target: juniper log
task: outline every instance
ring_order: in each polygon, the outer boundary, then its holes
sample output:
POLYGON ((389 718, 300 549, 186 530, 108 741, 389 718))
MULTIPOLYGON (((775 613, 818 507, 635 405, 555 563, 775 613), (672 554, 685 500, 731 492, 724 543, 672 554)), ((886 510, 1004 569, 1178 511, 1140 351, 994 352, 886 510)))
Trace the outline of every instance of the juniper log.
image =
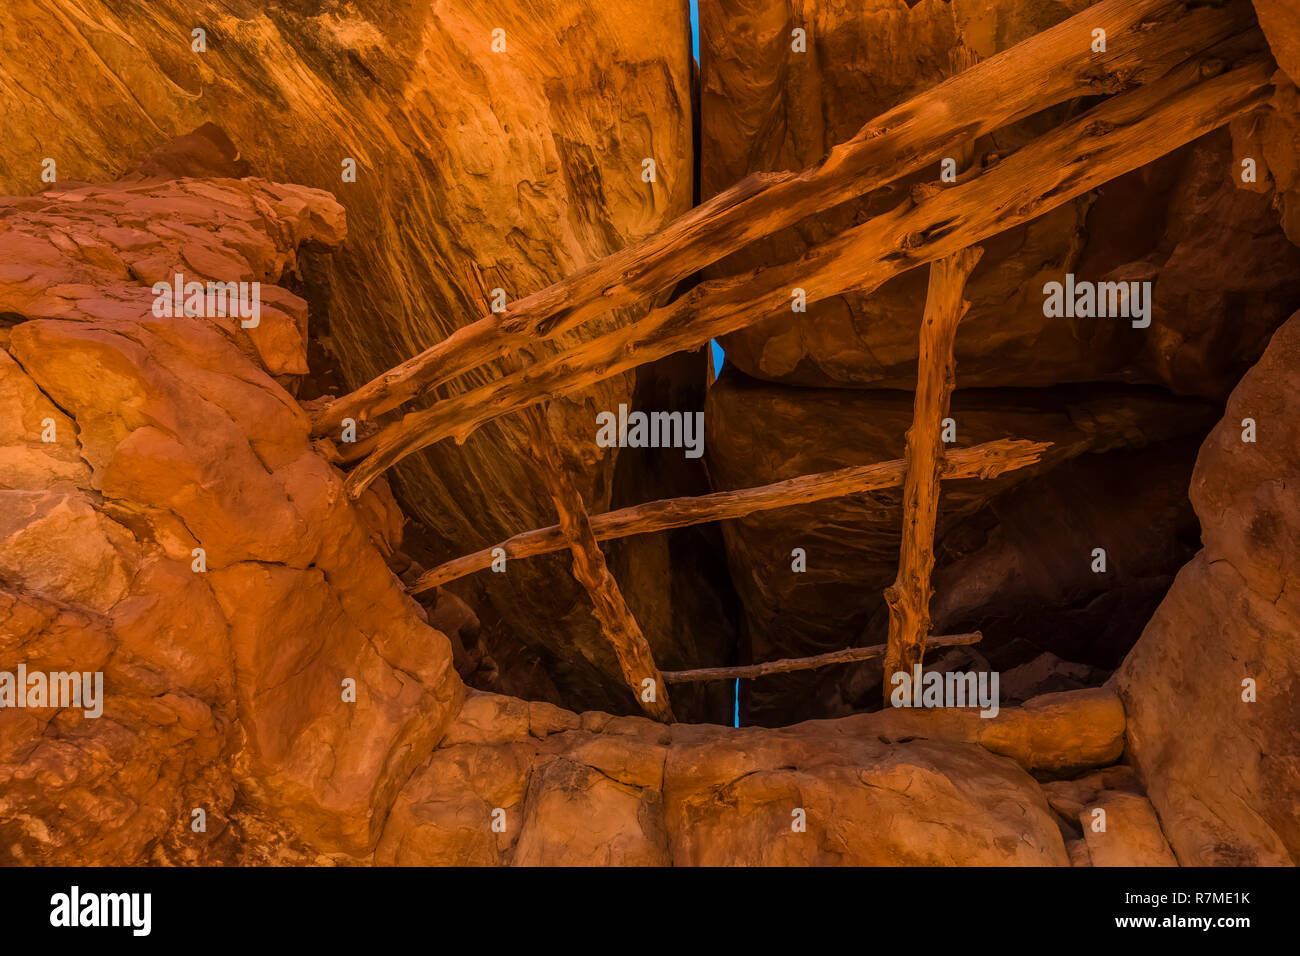
MULTIPOLYGON (((543 422, 543 428, 536 433, 532 454, 555 505, 559 521, 558 528, 573 557, 572 570, 574 578, 585 588, 593 603, 593 613, 612 649, 621 671, 642 709, 653 718, 668 723, 674 720, 664 679, 658 670, 649 644, 608 568, 593 531, 579 491, 565 473, 555 444, 543 422), (652 682, 648 688, 643 683, 648 680, 652 682)), ((528 410, 536 425, 542 414, 536 408, 528 410)))
MULTIPOLYGON (((806 504, 835 497, 902 486, 907 462, 902 459, 802 476, 752 488, 655 501, 593 516, 590 525, 596 540, 607 540, 742 517, 755 513, 806 504)), ((564 550, 568 544, 559 525, 523 532, 492 546, 445 563, 423 574, 410 589, 417 595, 490 566, 499 547, 510 560, 564 550)), ((989 478, 1036 463, 1050 442, 1003 439, 949 452, 942 465, 942 479, 989 478)))
MULTIPOLYGON (((593 614, 612 650, 623 677, 640 706, 648 716, 666 723, 674 722, 666 685, 655 663, 652 650, 606 563, 592 530, 589 516, 581 494, 565 468, 558 447, 545 416, 545 405, 534 405, 524 410, 523 417, 530 444, 529 453, 555 506, 559 523, 557 527, 571 554, 573 576, 585 589, 593 604, 593 614)), ((485 300, 489 297, 479 269, 471 263, 468 270, 472 282, 485 300)), ((508 373, 522 369, 522 362, 516 354, 503 356, 501 363, 508 373)))
POLYGON ((888 652, 885 659, 883 688, 887 699, 892 686, 887 678, 899 670, 911 674, 913 665, 921 662, 930 628, 931 577, 934 563, 934 541, 944 456, 943 427, 955 381, 954 345, 958 324, 970 306, 962 297, 967 279, 982 255, 982 249, 973 246, 931 264, 924 315, 921 324, 913 420, 906 437, 906 463, 899 570, 894 584, 884 592, 889 611, 888 652))
MULTIPOLYGON (((347 478, 348 494, 358 496, 372 479, 406 455, 449 436, 461 441, 486 422, 547 398, 579 390, 674 352, 702 346, 707 340, 747 326, 789 307, 789 289, 802 286, 810 303, 853 289, 871 291, 895 275, 942 257, 1048 212, 1114 178, 1142 166, 1264 104, 1271 93, 1272 59, 1255 53, 1243 58, 1234 48, 1192 60, 1147 86, 1115 96, 964 182, 937 190, 850 229, 792 262, 704 283, 632 324, 426 410, 411 413, 350 449, 348 461, 366 456, 347 478), (1234 57, 1243 64, 1220 74, 1234 57)), ((1251 36, 1252 47, 1263 41, 1251 36)))
MULTIPOLYGON (((751 679, 767 675, 812 669, 834 664, 870 660, 882 657, 886 654, 886 644, 865 647, 849 648, 809 657, 786 659, 742 666, 704 668, 680 671, 667 671, 662 674, 668 683, 679 683, 731 679, 751 679)), ((980 631, 964 634, 929 637, 928 645, 938 647, 974 644, 983 639, 980 631)))
POLYGON ((926 167, 953 147, 1072 98, 1116 93, 1150 83, 1219 42, 1255 25, 1250 0, 1235 0, 1225 5, 1189 4, 1181 0, 1104 0, 976 65, 875 118, 849 140, 833 148, 821 162, 801 172, 755 173, 685 214, 655 234, 595 262, 557 283, 508 304, 503 314, 489 314, 325 407, 313 422, 318 434, 331 433, 348 416, 359 421, 374 417, 521 346, 557 336, 605 312, 645 300, 753 242, 926 167), (1091 39, 1095 29, 1106 30, 1106 50, 1094 53, 1091 39))

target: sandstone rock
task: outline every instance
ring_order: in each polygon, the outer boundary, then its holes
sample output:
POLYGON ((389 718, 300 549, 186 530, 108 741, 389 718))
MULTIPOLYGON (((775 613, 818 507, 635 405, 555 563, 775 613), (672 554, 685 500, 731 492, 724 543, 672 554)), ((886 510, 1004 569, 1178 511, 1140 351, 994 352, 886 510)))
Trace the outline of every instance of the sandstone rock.
POLYGON ((1126 722, 1123 707, 1113 694, 1103 687, 1079 691, 1051 693, 1030 699, 1022 706, 981 724, 979 742, 991 751, 1012 756, 1023 766, 1041 774, 1064 775, 1089 767, 1108 764, 1118 759, 1123 749, 1117 735, 1126 722))
MULTIPOLYGON (((19 0, 0 9, 0 56, 16 70, 0 99, 8 130, 0 149, 0 192, 27 193, 40 188, 41 158, 53 152, 60 181, 109 179, 168 140, 215 121, 236 145, 246 172, 333 191, 348 210, 351 237, 339 254, 307 264, 319 303, 317 333, 353 388, 484 314, 488 308, 466 268, 476 263, 487 287, 517 299, 659 227, 689 207, 693 193, 691 60, 688 9, 676 0, 512 3, 490 9, 463 3, 445 7, 371 0, 319 9, 294 2, 200 6, 176 0, 129 8, 99 0, 19 0), (190 31, 201 21, 209 33, 206 53, 190 50, 190 31), (77 70, 55 69, 71 50, 79 51, 77 70), (656 161, 653 183, 641 178, 646 158, 656 161), (493 51, 496 29, 503 30, 504 52, 493 51), (344 160, 355 160, 355 178, 345 178, 344 160)), ((444 443, 403 463, 395 486, 408 512, 438 535, 447 558, 554 520, 553 510, 523 452, 528 442, 516 419, 486 428, 463 445, 444 443)), ((555 672, 575 705, 630 708, 613 662, 564 561, 533 561, 485 582, 516 643, 531 642, 568 666, 555 672)), ((551 405, 550 422, 594 511, 609 506, 615 454, 594 444, 593 409, 617 408, 632 392, 628 375, 551 405)), ((150 175, 198 172, 232 158, 187 141, 167 158, 148 157, 141 168, 150 175)), ((610 315, 565 338, 570 343, 607 331, 631 315, 610 315)), ((452 390, 482 384, 494 371, 485 369, 452 390)))
POLYGON ((246 328, 236 316, 220 318, 212 325, 274 375, 305 373, 307 302, 272 283, 297 268, 297 247, 306 242, 338 243, 344 235, 343 210, 321 193, 297 187, 239 181, 145 180, 137 173, 111 185, 52 189, 38 196, 0 200, 8 262, 0 272, 0 297, 5 311, 30 319, 64 319, 136 322, 144 315, 155 319, 153 283, 172 283, 179 272, 186 280, 265 283, 258 325, 246 328))
MULTIPOLYGON (((0 351, 0 489, 65 489, 88 483, 88 468, 79 453, 74 423, 43 394, 6 351, 0 351), (53 439, 45 442, 43 435, 53 439)), ((7 345, 7 333, 3 341, 7 345)))
POLYGON ((295 296, 268 296, 279 308, 251 338, 232 319, 154 315, 149 283, 178 268, 202 280, 245 276, 272 283, 294 264, 298 243, 342 239, 342 211, 325 193, 249 180, 137 180, 106 187, 80 187, 7 202, 0 244, 8 270, 0 281, 0 311, 18 317, 7 331, 4 370, 21 402, 41 412, 41 395, 59 407, 64 428, 53 446, 29 434, 9 447, 25 464, 8 472, 0 530, 1 573, 22 588, 21 614, 5 616, 6 659, 103 672, 106 698, 102 720, 66 710, 37 724, 23 711, 4 711, 25 746, 4 762, 6 853, 25 862, 144 862, 153 847, 166 858, 210 859, 239 815, 277 814, 298 839, 331 852, 367 853, 396 786, 440 737, 460 694, 445 639, 425 625, 374 543, 374 525, 342 493, 341 478, 311 447, 305 413, 271 376, 304 365, 306 303, 295 296), (71 641, 52 645, 82 618, 93 621, 94 653, 71 641), (208 830, 190 830, 192 809, 205 811, 208 830), (344 701, 343 679, 356 682, 356 704, 344 701), (52 470, 47 461, 72 462, 85 465, 52 470))
MULTIPOLYGON (((12 861, 249 862, 513 863, 517 864, 762 862, 1066 864, 1066 850, 1042 792, 1029 774, 1067 772, 1113 760, 1123 734, 1123 711, 1115 695, 1099 690, 1039 699, 985 721, 975 711, 884 713, 772 731, 658 723, 464 691, 451 666, 451 648, 388 567, 401 538, 385 496, 353 505, 342 493, 339 473, 314 452, 302 410, 225 328, 197 316, 158 322, 120 277, 96 276, 118 306, 107 315, 50 316, 16 323, 7 341, 25 394, 47 394, 64 410, 87 467, 68 479, 27 468, 42 484, 3 491, 25 506, 7 510, 1 551, 24 590, 2 595, 3 651, 44 665, 52 654, 106 672, 106 721, 7 709, 5 741, 21 741, 21 749, 0 751, 0 843, 12 861), (193 809, 205 810, 208 831, 191 829, 193 809), (94 363, 96 379, 78 382, 73 370, 94 363), (57 549, 62 565, 26 544, 57 549), (205 549, 205 567, 194 566, 194 546, 205 549)), ((221 195, 235 207, 263 187, 249 179, 221 195)), ((304 201, 327 208, 326 197, 304 192, 304 201)), ((48 454, 30 443, 25 456, 48 454)))
POLYGON ((1069 713, 1076 738, 1057 737, 1056 763, 1114 759, 1124 722, 1115 696, 1099 690, 1008 710, 989 722, 972 712, 888 712, 770 730, 679 724, 667 729, 644 719, 569 714, 556 708, 473 692, 443 742, 404 789, 388 819, 375 861, 390 864, 586 863, 702 865, 839 863, 913 865, 991 864, 1066 865, 1069 858, 1040 791, 1016 760, 1042 761, 1057 718, 1069 713), (1084 741, 1100 727, 1111 735, 1103 752, 1084 741), (491 824, 496 810, 503 829, 494 833, 491 824))
POLYGON ((1269 111, 1249 125, 1242 123, 1235 124, 1234 136, 1239 128, 1245 131, 1239 144, 1234 142, 1237 154, 1257 160, 1257 178, 1261 164, 1267 177, 1265 182, 1274 188, 1274 205, 1286 235, 1294 243, 1300 246, 1300 158, 1300 93, 1295 84, 1279 82, 1269 111))
POLYGON ((1285 0, 1253 0, 1260 26, 1268 40, 1274 56, 1278 63, 1290 76, 1294 82, 1300 83, 1300 22, 1297 18, 1294 5, 1285 0))
POLYGON ((1062 660, 1049 652, 1001 675, 1001 691, 1008 702, 1019 702, 1042 693, 1096 686, 1104 681, 1105 672, 1085 665, 1062 660))
MULTIPOLYGON (((977 670, 998 670, 1004 702, 1016 702, 1036 694, 1102 683, 1136 641, 1178 572, 1199 546, 1199 529, 1186 494, 1199 438, 1161 442, 1139 449, 1079 456, 992 499, 986 508, 955 525, 939 543, 931 615, 935 633, 982 632, 977 670), (1107 571, 1102 574, 1092 572, 1092 550, 1100 545, 1107 551, 1107 571)), ((846 705, 872 704, 880 695, 880 669, 867 664, 843 668, 835 692, 846 705)), ((865 629, 868 634, 886 633, 887 609, 879 607, 865 629)), ((926 668, 941 666, 938 656, 927 655, 926 668)))
MULTIPOLYGON (((10 488, 0 551, 23 591, 4 594, 4 653, 40 664, 105 670, 105 718, 6 709, 6 741, 21 742, 0 761, 0 821, 7 860, 20 861, 312 862, 375 859, 394 862, 653 863, 729 860, 1064 863, 1064 847, 1037 786, 1023 769, 972 740, 987 733, 999 749, 1039 762, 1033 715, 981 727, 978 715, 943 715, 958 730, 951 740, 880 742, 878 736, 826 724, 775 734, 708 728, 675 730, 647 721, 474 694, 464 708, 447 640, 428 625, 387 564, 399 539, 384 497, 353 506, 342 493, 339 474, 314 452, 303 413, 229 327, 199 316, 158 320, 128 278, 76 256, 71 245, 43 266, 51 283, 65 270, 96 271, 73 315, 47 313, 13 325, 6 342, 23 395, 47 394, 64 411, 78 455, 90 465, 63 478, 27 468, 39 486, 10 488), (794 786, 807 788, 808 840, 771 844, 769 828, 794 786), (765 775, 739 784, 751 813, 719 816, 717 796, 735 790, 734 762, 757 759, 765 775), (876 834, 884 811, 897 815, 878 841, 842 838, 841 816, 855 833, 876 834), (929 807, 942 808, 950 824, 925 825, 929 807), (490 826, 496 808, 508 824, 498 835, 490 826), (204 811, 208 830, 192 829, 195 809, 204 811), (75 370, 95 367, 89 382, 75 370)), ((74 228, 93 238, 134 213, 128 196, 112 214, 92 203, 74 228)), ((264 187, 251 180, 210 189, 214 200, 238 209, 264 187)), ((187 186, 183 181, 139 186, 145 205, 187 186)), ((39 307, 22 279, 0 309, 39 307)), ((313 217, 332 208, 326 196, 302 192, 313 217)), ((57 216, 59 197, 45 196, 36 213, 57 216)), ((904 724, 943 729, 919 713, 904 724)), ((219 249, 230 234, 216 229, 208 239, 219 249)), ((27 442, 24 456, 46 456, 47 450, 27 442)), ((1067 743, 1068 761, 1088 749, 1067 743)))
POLYGON ((1043 790, 1052 809, 1062 816, 1076 824, 1085 807, 1096 802, 1105 791, 1119 791, 1141 795, 1141 786, 1133 769, 1123 764, 1098 770, 1070 780, 1057 780, 1043 784, 1043 790))
MULTIPOLYGON (((1002 675, 1003 692, 1011 690, 1011 671, 1046 654, 1097 670, 1084 683, 1094 684, 1120 664, 1178 572, 1199 546, 1198 528, 1186 492, 1200 436, 1099 455, 1084 455, 993 499, 985 510, 954 528, 940 544, 931 614, 936 633, 960 633, 980 628, 986 635, 979 649, 1002 675), (1095 547, 1106 549, 1107 572, 1095 574, 1091 556, 1095 547)), ((885 624, 880 616, 871 625, 879 630, 885 624)))
POLYGON ((1068 859, 1059 835, 1030 778, 1011 762, 994 758, 981 748, 919 740, 887 746, 873 739, 752 730, 671 751, 665 771, 668 824, 674 860, 693 865, 724 865, 746 860, 769 865, 1065 865, 1068 859), (800 820, 806 820, 806 833, 791 829, 800 820))
POLYGON ((1229 399, 1226 414, 1201 448, 1190 493, 1202 526, 1205 549, 1184 568, 1114 680, 1129 713, 1128 748, 1178 860, 1186 865, 1278 865, 1300 861, 1296 795, 1300 792, 1300 750, 1297 745, 1294 691, 1300 671, 1300 607, 1292 588, 1300 552, 1300 515, 1295 496, 1300 395, 1300 316, 1293 316, 1273 337, 1262 359, 1243 379, 1229 399), (1255 419, 1258 430, 1256 442, 1243 442, 1243 419, 1255 419))
POLYGON ((1099 867, 1136 866, 1172 867, 1179 865, 1169 848, 1150 803, 1144 797, 1131 793, 1107 792, 1081 812, 1080 817, 1091 865, 1099 867), (1095 814, 1099 810, 1104 812, 1105 829, 1100 831, 1095 826, 1102 819, 1095 814))
MULTIPOLYGON (((495 590, 497 609, 446 592, 419 606, 403 587, 421 564, 550 519, 510 423, 410 462, 398 476, 406 503, 425 520, 410 536, 387 484, 351 502, 295 398, 308 367, 308 304, 348 375, 363 378, 462 323, 483 307, 468 261, 514 296, 650 230, 690 200, 684 7, 601 7, 390 9, 371 0, 319 13, 288 3, 208 9, 213 49, 197 59, 180 44, 194 12, 173 0, 120 12, 96 0, 58 0, 69 16, 34 18, 35 0, 0 11, 0 50, 17 73, 0 98, 13 122, 0 165, 28 193, 54 124, 79 144, 52 190, 0 204, 0 665, 102 670, 108 696, 102 721, 72 708, 0 709, 0 863, 1106 865, 1292 861, 1296 854, 1295 639, 1295 407, 1300 317, 1285 327, 1238 390, 1200 457, 1193 488, 1206 550, 1185 569, 1113 685, 1034 696, 987 719, 976 710, 886 710, 774 729, 673 724, 465 690, 456 669, 553 699, 627 700, 560 555, 456 592, 495 590), (249 330, 231 316, 156 315, 149 285, 175 273, 263 282, 265 321, 249 330), (355 215, 347 246, 342 207, 323 190, 247 177, 282 172, 339 191, 355 215), (103 187, 71 181, 143 158, 122 181, 103 187), (84 51, 92 83, 47 68, 84 51), (157 150, 157 141, 213 116, 236 136, 207 125, 157 150), (357 182, 337 178, 342 150, 360 159, 357 182), (662 158, 655 183, 638 178, 645 151, 662 158), (1260 441, 1240 443, 1241 418, 1256 419, 1260 441), (487 46, 500 16, 510 54, 487 46), (303 254, 309 246, 342 248, 336 261, 303 254), (1137 774, 1117 766, 1126 739, 1137 774)), ((989 613, 1005 633, 941 666, 1009 667, 1008 699, 1101 677, 1053 657, 1015 617, 1016 607, 1105 656, 1183 548, 1184 440, 1198 441, 1218 410, 1132 381, 1218 398, 1275 320, 1294 252, 1280 245, 1271 207, 1287 208, 1285 160, 1254 190, 1223 180, 1237 154, 1222 135, 993 244, 982 306, 1012 303, 1057 263, 1157 277, 1172 321, 1143 341, 1015 324, 966 357, 975 382, 1094 380, 1075 388, 961 390, 953 406, 961 445, 1006 435, 1054 441, 1042 465, 983 485, 956 482, 945 495, 943 622, 989 613), (1099 589, 1062 556, 1105 538, 1117 571, 1099 589), (1227 234, 1253 269, 1214 245, 1227 234), (1144 211, 1169 207, 1170 217, 1147 229, 1144 211), (1106 615, 1124 624, 1088 643, 1106 615)), ((1057 3, 824 5, 816 11, 725 0, 741 28, 712 45, 735 53, 705 99, 744 92, 729 141, 820 149, 804 123, 810 77, 835 90, 825 103, 887 102, 934 81, 958 40, 985 55, 1059 18, 1057 3), (816 27, 807 76, 770 71, 751 101, 752 70, 801 16, 816 27), (842 90, 825 54, 871 60, 842 90), (766 104, 788 96, 788 135, 766 104)), ((710 392, 709 474, 607 455, 590 444, 590 411, 630 394, 631 380, 613 380, 548 412, 593 506, 733 486, 900 455, 912 396, 887 390, 803 389, 744 380, 733 368, 710 392)), ((753 653, 859 642, 897 561, 897 496, 882 494, 731 522, 723 531, 753 653), (808 578, 783 580, 794 535, 811 542, 808 578)), ((736 647, 716 538, 688 531, 610 549, 665 662, 713 663, 736 647)), ((823 315, 824 341, 755 332, 763 373, 812 384, 907 385, 901 287, 849 305, 899 347, 864 361, 823 315)), ((700 402, 695 356, 638 377, 635 401, 700 402)), ((1278 157, 1285 139, 1274 124, 1233 133, 1278 157)), ((728 699, 716 686, 689 700, 693 714, 714 714, 728 699)), ((999 149, 1030 135, 1046 115, 990 140, 999 149)), ((807 228, 820 230, 889 198, 876 196, 807 228)), ((755 156, 718 153, 747 170, 755 156)))

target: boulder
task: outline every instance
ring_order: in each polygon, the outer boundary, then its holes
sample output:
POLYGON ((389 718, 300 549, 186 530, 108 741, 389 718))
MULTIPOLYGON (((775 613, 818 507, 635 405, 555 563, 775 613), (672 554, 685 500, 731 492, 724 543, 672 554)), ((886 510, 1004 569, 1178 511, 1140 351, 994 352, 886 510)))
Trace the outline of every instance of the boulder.
POLYGON ((1155 813, 1146 798, 1132 793, 1108 792, 1082 810, 1079 817, 1087 847, 1090 865, 1098 867, 1177 867, 1178 863, 1168 846, 1155 813))
POLYGON ((1294 82, 1300 83, 1300 22, 1297 18, 1294 5, 1287 0, 1253 0, 1260 26, 1268 41, 1277 62, 1294 82))
POLYGON ((1129 713, 1127 753, 1140 774, 1175 854, 1183 865, 1280 865, 1300 862, 1297 796, 1300 791, 1300 736, 1297 732, 1295 693, 1300 684, 1300 604, 1294 583, 1300 570, 1300 512, 1294 490, 1300 483, 1300 423, 1300 317, 1297 313, 1273 337, 1259 363, 1247 373, 1229 398, 1226 413, 1200 449, 1191 487, 1191 499, 1201 523, 1204 548, 1182 571, 1113 680, 1129 713))
POLYGON ((306 367, 306 301, 273 285, 295 266, 300 243, 343 241, 343 211, 327 193, 252 180, 130 180, 108 186, 60 189, 2 204, 0 312, 8 315, 2 368, 18 411, 0 508, 0 574, 6 583, 2 658, 38 669, 103 673, 103 715, 10 709, 0 712, 6 749, 0 764, 0 845, 11 862, 121 863, 216 860, 241 851, 233 833, 273 821, 282 843, 335 853, 367 853, 399 783, 441 736, 461 693, 446 640, 427 625, 376 546, 376 518, 390 507, 383 499, 354 506, 343 493, 341 476, 312 446, 306 414, 275 378, 306 367), (258 279, 270 306, 253 329, 228 316, 156 314, 151 284, 180 269, 197 280, 258 279))
POLYGON ((1074 771, 1114 760, 1122 746, 1124 718, 1117 696, 1103 689, 1042 697, 986 720, 973 710, 880 712, 771 730, 694 724, 658 725, 644 719, 567 712, 551 706, 471 691, 445 739, 402 791, 389 817, 375 857, 378 864, 721 865, 1068 865, 1070 858, 1042 791, 1027 771, 1074 771))

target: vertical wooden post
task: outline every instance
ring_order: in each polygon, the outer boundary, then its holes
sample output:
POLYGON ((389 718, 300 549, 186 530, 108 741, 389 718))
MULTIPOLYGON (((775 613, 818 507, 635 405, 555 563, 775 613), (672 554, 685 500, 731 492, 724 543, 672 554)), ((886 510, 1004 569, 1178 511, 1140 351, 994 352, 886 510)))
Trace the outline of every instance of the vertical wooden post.
POLYGON ((979 247, 972 247, 932 264, 922 327, 913 423, 907 432, 907 471, 904 483, 902 540, 898 575, 893 585, 884 592, 891 616, 884 668, 883 694, 887 703, 893 685, 889 681, 898 670, 911 674, 913 667, 921 662, 930 628, 931 575, 934 563, 934 542, 943 458, 942 421, 947 415, 955 379, 954 343, 957 326, 970 304, 961 298, 965 281, 983 253, 979 247))
MULTIPOLYGON (((565 469, 557 444, 546 420, 546 403, 524 409, 522 415, 531 446, 529 453, 556 508, 559 527, 573 557, 572 575, 584 587, 593 602, 593 613, 614 653, 623 676, 639 705, 648 716, 666 723, 674 722, 667 686, 654 660, 651 648, 607 565, 591 526, 590 518, 580 492, 565 469)), ((519 372, 524 366, 517 354, 511 353, 500 360, 507 373, 519 372)), ((471 264, 468 271, 487 301, 489 297, 477 267, 471 264)))
POLYGON ((674 722, 667 686, 654 660, 651 648, 629 607, 601 552, 580 493, 564 470, 556 444, 552 439, 540 406, 533 406, 527 410, 525 419, 533 444, 532 454, 556 507, 559 525, 573 558, 573 575, 586 589, 593 603, 593 612, 615 654, 624 678, 645 714, 666 723, 674 722), (653 699, 645 699, 648 689, 653 699))

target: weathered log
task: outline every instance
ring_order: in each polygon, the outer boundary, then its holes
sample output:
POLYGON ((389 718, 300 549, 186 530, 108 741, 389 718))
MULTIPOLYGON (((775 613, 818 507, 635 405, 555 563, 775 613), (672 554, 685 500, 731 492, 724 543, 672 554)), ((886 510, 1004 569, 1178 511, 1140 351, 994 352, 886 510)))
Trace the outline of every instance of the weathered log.
MULTIPOLYGON (((1224 68, 1227 51, 1192 60, 1154 83, 1110 99, 1072 121, 1039 138, 977 176, 847 230, 793 262, 704 283, 640 321, 427 410, 411 413, 353 448, 347 460, 367 456, 346 479, 349 495, 358 496, 373 478, 409 453, 451 436, 461 441, 487 421, 544 399, 583 388, 674 352, 701 346, 710 339, 744 327, 788 306, 790 289, 801 287, 810 303, 853 289, 870 291, 897 274, 947 255, 1050 211, 1116 177, 1144 165, 1268 101, 1273 67, 1267 56, 1251 54, 1241 67, 1206 80, 1203 76, 1224 68)), ((1262 42, 1255 31, 1252 46, 1262 42)))
MULTIPOLYGON (((533 405, 523 411, 525 429, 529 439, 528 451, 556 508, 559 531, 572 556, 572 573, 592 600, 594 616, 613 651, 623 677, 641 708, 648 716, 666 723, 674 722, 666 684, 655 663, 652 650, 606 563, 592 530, 589 516, 580 492, 566 471, 556 442, 545 417, 545 405, 533 405), (645 680, 653 682, 650 688, 642 687, 645 680)), ((478 268, 471 263, 469 269, 471 282, 477 285, 485 302, 490 298, 478 268)), ((520 370, 523 363, 516 354, 501 357, 501 365, 508 373, 520 370)))
MULTIPOLYGON (((907 472, 904 483, 903 514, 899 569, 895 582, 884 592, 889 611, 888 652, 883 670, 887 677, 900 670, 911 673, 913 665, 921 662, 930 628, 931 577, 934 563, 934 536, 937 520, 944 449, 941 420, 946 417, 955 380, 954 346, 957 327, 970 305, 963 298, 965 282, 983 253, 981 248, 973 246, 932 264, 921 331, 913 420, 906 437, 907 472)), ((892 685, 884 684, 886 698, 892 685)))
POLYGON ((329 433, 348 417, 358 420, 375 417, 472 369, 540 339, 551 339, 604 312, 644 300, 761 238, 923 168, 958 142, 975 138, 1071 98, 1117 92, 1151 82, 1181 63, 1255 23, 1248 1, 1236 0, 1223 7, 1189 6, 1180 0, 1104 0, 892 109, 865 125, 852 139, 835 147, 821 163, 802 172, 756 173, 685 214, 654 235, 591 264, 562 281, 509 304, 503 314, 489 314, 326 407, 314 420, 317 434, 329 433), (1094 29, 1106 30, 1106 51, 1091 51, 1094 29))
MULTIPOLYGON (((906 463, 902 459, 802 476, 748 489, 656 501, 594 516, 590 525, 597 540, 607 540, 736 518, 760 512, 805 504, 836 497, 903 485, 906 463)), ((510 560, 563 550, 567 543, 558 525, 521 533, 490 547, 449 561, 424 573, 411 588, 411 593, 422 593, 490 566, 496 549, 501 548, 510 560)), ((947 480, 978 477, 987 479, 1037 462, 1050 443, 1004 439, 952 451, 943 462, 941 477, 947 480)))
MULTIPOLYGON (((875 645, 866 647, 848 648, 808 657, 785 659, 750 665, 704 668, 679 671, 665 671, 662 678, 670 683, 680 683, 730 679, 751 679, 773 674, 812 669, 834 664, 862 661, 885 657, 888 645, 875 645)), ((983 639, 980 632, 930 637, 927 645, 938 647, 974 644, 983 639)))
POLYGON ((573 557, 572 571, 575 578, 587 591, 593 602, 593 612, 613 650, 624 678, 642 709, 653 718, 668 723, 674 720, 664 678, 658 669, 648 642, 636 621, 608 567, 595 537, 579 492, 564 474, 555 443, 551 441, 534 442, 533 456, 543 473, 543 479, 551 490, 559 521, 558 525, 573 557), (646 680, 654 682, 648 689, 643 686, 646 680))

